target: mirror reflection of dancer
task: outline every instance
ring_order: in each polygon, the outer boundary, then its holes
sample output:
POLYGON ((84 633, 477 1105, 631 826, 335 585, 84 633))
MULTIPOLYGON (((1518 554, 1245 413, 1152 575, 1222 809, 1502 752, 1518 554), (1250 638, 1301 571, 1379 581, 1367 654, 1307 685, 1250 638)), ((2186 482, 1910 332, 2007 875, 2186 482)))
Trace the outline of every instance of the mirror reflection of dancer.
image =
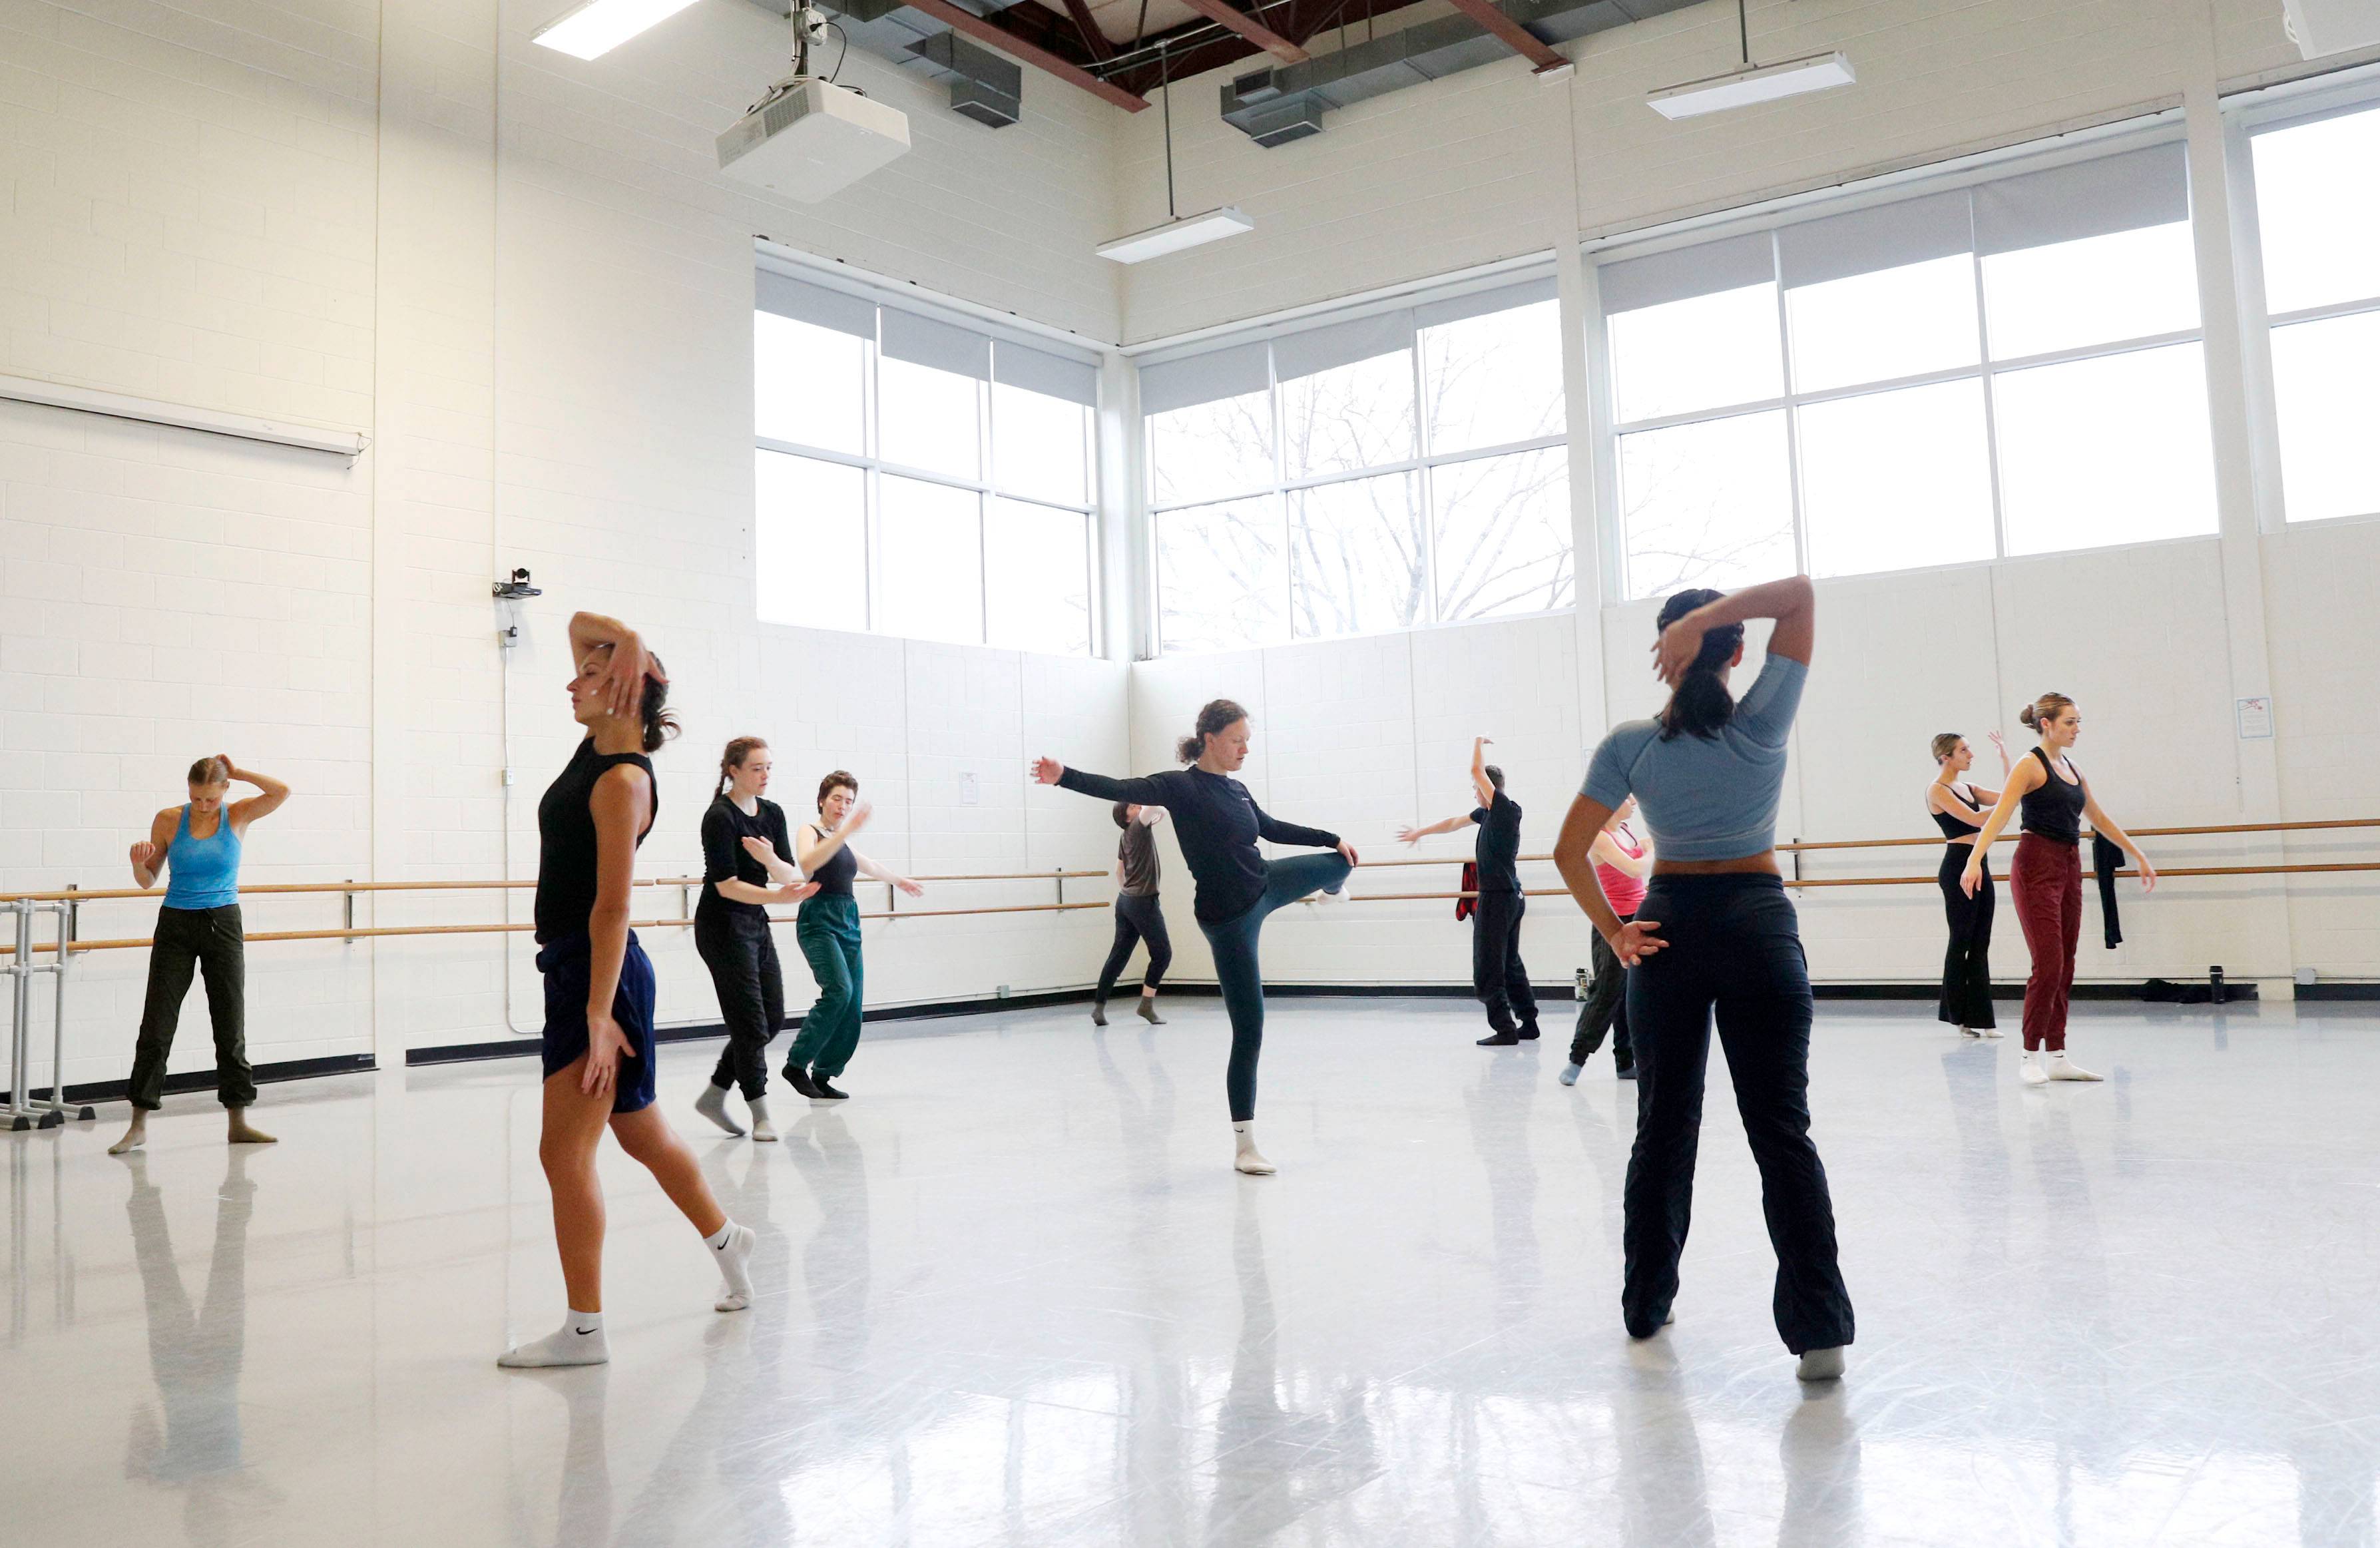
POLYGON ((509 1349, 497 1362, 510 1369, 598 1364, 609 1360, 601 1298, 605 1210, 595 1158, 606 1127, 630 1156, 647 1168, 702 1237, 725 1283, 714 1309, 742 1311, 751 1300, 747 1264, 756 1236, 721 1211, 693 1155, 655 1106, 654 972, 628 921, 635 855, 657 813, 658 798, 650 757, 677 728, 666 709, 667 677, 637 634, 615 620, 582 612, 571 618, 569 636, 577 669, 567 685, 574 718, 587 733, 538 806, 540 856, 534 909, 539 969, 544 976, 542 1126, 539 1152, 548 1182, 569 1310, 556 1332, 509 1349))
POLYGON ((2065 1051, 2066 1026, 2081 923, 2081 823, 2082 819, 2133 858, 2144 893, 2154 890, 2157 872, 2135 842, 2105 812, 2068 756, 2082 725, 2072 700, 2052 691, 2022 709, 2019 718, 2039 737, 2039 745, 2017 765, 1973 845, 1960 884, 1971 898, 1983 885, 1987 851, 2012 816, 2022 813, 2022 829, 2010 875, 2016 908, 2033 962, 2022 1013, 2024 1052, 2019 1073, 2024 1083, 2039 1086, 2053 1080, 2095 1081, 2103 1078, 2069 1062, 2065 1051))
POLYGON ((1039 757, 1032 767, 1038 781, 1103 799, 1163 806, 1172 817, 1184 859, 1196 880, 1194 913, 1209 944, 1232 1031, 1226 1089, 1235 1139, 1235 1169, 1250 1175, 1270 1175, 1277 1169, 1256 1150, 1252 1128, 1265 1006, 1257 948, 1262 923, 1277 908, 1318 892, 1337 899, 1358 856, 1339 835, 1282 822, 1259 808, 1245 786, 1232 776, 1245 763, 1252 737, 1245 710, 1230 700, 1215 700, 1201 709, 1192 735, 1180 738, 1176 756, 1192 767, 1145 777, 1118 779, 1069 768, 1051 757, 1039 757), (1256 846, 1258 840, 1338 851, 1268 861, 1256 846))
MULTIPOLYGON (((1636 1079, 1633 1048, 1627 1018, 1625 969, 1599 931, 1591 942, 1592 976, 1580 997, 1583 1002, 1567 1064, 1558 1079, 1568 1087, 1575 1084, 1587 1060, 1599 1049, 1608 1032, 1611 1035, 1616 1079, 1633 1080, 1636 1079)), ((1633 919, 1641 907, 1652 868, 1650 845, 1638 838, 1627 822, 1637 806, 1633 795, 1620 802, 1588 849, 1606 897, 1623 925, 1633 919)))
POLYGON ((767 869, 742 846, 759 840, 776 857, 789 857, 791 847, 783 810, 764 798, 773 768, 768 743, 755 736, 729 740, 722 756, 719 785, 700 826, 705 879, 693 926, 696 947, 711 976, 728 1037, 716 1068, 695 1105, 701 1117, 738 1138, 747 1132, 725 1111, 728 1090, 739 1086, 751 1115, 751 1137, 759 1143, 778 1140, 767 1105, 766 1048, 783 1023, 783 987, 767 904, 797 903, 819 891, 815 884, 771 884, 767 869))
POLYGON ((188 802, 156 813, 149 839, 130 846, 129 857, 136 884, 152 888, 161 871, 171 872, 153 935, 144 1006, 129 1085, 132 1120, 109 1154, 127 1154, 145 1144, 147 1115, 162 1105, 167 1064, 194 969, 203 979, 216 1052, 218 1097, 228 1116, 228 1143, 276 1143, 247 1120, 257 1093, 245 1046, 244 927, 237 896, 243 837, 250 824, 274 812, 289 798, 290 786, 269 775, 240 770, 224 754, 194 762, 188 773, 188 802), (260 794, 225 805, 233 779, 254 785, 260 794))
POLYGON ((747 838, 744 847, 781 884, 796 883, 805 875, 818 884, 797 914, 796 937, 819 989, 819 997, 804 1018, 782 1072, 797 1091, 814 1101, 843 1102, 849 1094, 831 1084, 853 1057, 862 1031, 864 988, 863 940, 853 881, 856 874, 891 884, 909 896, 922 896, 922 885, 868 859, 848 842, 868 823, 873 809, 858 800, 858 781, 851 773, 836 769, 820 781, 817 801, 818 820, 800 830, 797 872, 756 840, 747 838))
MULTIPOLYGON (((1988 953, 1996 908, 1996 893, 1987 866, 1983 872, 1981 887, 1971 896, 1960 882, 1978 831, 2002 792, 1958 782, 1957 776, 1972 769, 1974 754, 1965 738, 1953 732, 1935 736, 1930 746, 1938 769, 1926 792, 1926 809, 1947 841, 1937 877, 1944 900, 1949 934, 1937 1018, 1972 1038, 1999 1039, 1993 1005, 1988 953)), ((1998 752, 2005 780, 2011 771, 2003 738, 1997 730, 1986 734, 1998 752)))
POLYGON ((1517 869, 1522 810, 1506 793, 1503 771, 1483 761, 1489 737, 1475 737, 1470 777, 1478 804, 1473 811, 1418 827, 1400 828, 1397 837, 1410 847, 1425 837, 1478 827, 1475 854, 1476 886, 1474 912, 1474 991, 1483 1005, 1491 1031, 1478 1046, 1511 1046, 1538 1038, 1537 1005, 1518 945, 1526 902, 1517 869))
POLYGON ((1105 1005, 1136 943, 1147 941, 1148 959, 1136 1014, 1154 1026, 1167 1024, 1155 1009, 1155 997, 1172 958, 1170 940, 1160 900, 1160 868, 1152 830, 1167 814, 1162 807, 1117 801, 1111 811, 1120 831, 1117 869, 1118 891, 1113 907, 1115 932, 1112 946, 1099 978, 1092 1015, 1094 1026, 1106 1027, 1105 1005))
POLYGON ((1655 672, 1673 691, 1660 717, 1616 726, 1598 748, 1557 844, 1556 861, 1570 889, 1629 973, 1630 1018, 1639 1076, 1637 1133, 1625 1185, 1623 1316, 1632 1337, 1651 1338, 1670 1318, 1688 1226, 1713 1012, 1750 1146, 1761 1176, 1764 1212, 1778 1261, 1774 1321, 1804 1381, 1839 1378, 1854 1332, 1852 1307, 1840 1273, 1834 1218, 1824 1167, 1809 1135, 1807 1062, 1814 1006, 1797 922, 1774 852, 1774 826, 1791 734, 1815 640, 1815 597, 1808 579, 1797 576, 1728 594, 1698 589, 1670 596, 1660 612, 1655 672), (1636 920, 1621 921, 1589 858, 1593 839, 1630 793, 1638 797, 1660 856, 1636 920), (1729 692, 1728 674, 1742 662, 1743 621, 1774 618, 1764 669, 1739 703, 1729 692))

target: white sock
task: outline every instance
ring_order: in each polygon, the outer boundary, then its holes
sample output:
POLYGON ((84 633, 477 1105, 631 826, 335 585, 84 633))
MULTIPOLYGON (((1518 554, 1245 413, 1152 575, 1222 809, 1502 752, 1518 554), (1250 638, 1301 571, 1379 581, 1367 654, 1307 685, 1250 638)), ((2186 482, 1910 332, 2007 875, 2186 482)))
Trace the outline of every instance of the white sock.
POLYGON ((2064 1049, 2050 1052, 2047 1060, 2047 1078, 2052 1080, 2092 1081, 2101 1080, 2102 1077, 2070 1062, 2064 1049))
POLYGON ((497 1363, 504 1368, 549 1368, 608 1363, 608 1347, 601 1313, 571 1310, 558 1331, 545 1337, 516 1346, 501 1356, 497 1363))
POLYGON ((1803 1381, 1820 1381, 1839 1379, 1844 1374, 1845 1356, 1841 1346, 1827 1348, 1815 1348, 1805 1351, 1800 1358, 1797 1377, 1803 1381))
POLYGON ((2028 1050, 2023 1054, 2019 1071, 2020 1079, 2026 1083, 2036 1085, 2046 1083, 2050 1078, 2041 1061, 2041 1057, 2035 1052, 2028 1050))
POLYGON ((1272 1175, 1277 1168, 1257 1152, 1254 1141, 1252 1121, 1233 1121, 1232 1127, 1235 1138, 1235 1168, 1243 1173, 1258 1176, 1272 1175))
POLYGON ((735 1123, 726 1111, 727 1091, 714 1084, 707 1084, 694 1105, 696 1112, 732 1136, 742 1137, 747 1131, 735 1123))
POLYGON ((747 1103, 752 1122, 751 1137, 758 1142, 774 1142, 780 1138, 774 1129, 765 1097, 748 1100, 747 1103))
POLYGON ((752 1286, 748 1274, 748 1261, 756 1240, 756 1233, 729 1220, 715 1235, 704 1238, 722 1274, 725 1288, 714 1304, 717 1311, 727 1312, 747 1309, 752 1298, 752 1286))

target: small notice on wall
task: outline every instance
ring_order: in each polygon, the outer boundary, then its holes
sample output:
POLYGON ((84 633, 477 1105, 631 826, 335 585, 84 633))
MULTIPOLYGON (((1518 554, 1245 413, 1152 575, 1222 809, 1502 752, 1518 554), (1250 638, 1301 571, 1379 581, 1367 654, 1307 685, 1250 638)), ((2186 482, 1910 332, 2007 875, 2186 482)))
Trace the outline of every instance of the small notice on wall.
POLYGON ((2239 737, 2242 739, 2271 739, 2274 736, 2273 702, 2269 697, 2239 698, 2235 702, 2239 737))

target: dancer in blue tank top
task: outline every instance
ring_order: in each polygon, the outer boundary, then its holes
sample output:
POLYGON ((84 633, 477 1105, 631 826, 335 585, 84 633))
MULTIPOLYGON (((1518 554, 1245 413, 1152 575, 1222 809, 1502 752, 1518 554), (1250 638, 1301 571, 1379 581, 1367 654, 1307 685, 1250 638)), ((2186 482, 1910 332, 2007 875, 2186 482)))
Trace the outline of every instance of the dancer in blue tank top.
POLYGON ((289 786, 267 774, 238 769, 225 754, 197 760, 188 772, 188 801, 157 812, 148 839, 130 846, 129 858, 138 886, 153 887, 161 872, 171 873, 153 937, 144 1007, 129 1085, 133 1121, 109 1152, 122 1155, 145 1144, 147 1115, 162 1105, 166 1069, 182 1007, 195 971, 203 976, 214 1039, 218 1098, 227 1110, 230 1143, 273 1143, 275 1138, 251 1127, 246 1115, 257 1094, 244 1040, 244 932, 237 897, 243 835, 252 823, 277 810, 290 795, 289 786), (260 794, 225 805, 233 779, 254 785, 260 794))

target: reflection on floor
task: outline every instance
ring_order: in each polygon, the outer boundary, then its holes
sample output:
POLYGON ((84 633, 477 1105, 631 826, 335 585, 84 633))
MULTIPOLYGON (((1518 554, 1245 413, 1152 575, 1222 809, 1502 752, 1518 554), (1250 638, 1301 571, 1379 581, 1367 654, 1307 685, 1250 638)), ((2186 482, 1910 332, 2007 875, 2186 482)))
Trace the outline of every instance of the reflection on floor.
POLYGON ((1080 1008, 1024 1012, 864 1044, 841 1110, 779 1098, 782 1145, 724 1140, 688 1118, 712 1049, 665 1050, 662 1094, 735 1214, 759 1227, 755 1310, 717 1316, 706 1254, 639 1170, 610 1152, 609 1369, 507 1374, 492 1364, 510 1335, 544 1329, 561 1304, 536 1148, 535 1065, 521 1061, 269 1088, 278 1148, 227 1152, 212 1105, 176 1098, 140 1162, 104 1156, 109 1126, 3 1137, 8 1229, 0 1440, 7 1541, 124 1543, 688 1544, 2373 1544, 2380 1436, 2380 1164, 2369 1094, 2380 1085, 2380 1017, 2349 1007, 2082 1008, 2073 1041, 2106 1085, 2021 1088, 2014 1043, 1960 1043, 1911 1007, 1824 1006, 1813 1087, 1862 1334, 1847 1383, 1803 1391, 1768 1323, 1771 1268, 1749 1158, 1716 1070, 1677 1327, 1633 1347, 1617 1321, 1618 1208, 1633 1097, 1600 1059, 1574 1091, 1555 1083, 1563 1042, 1477 1051, 1475 1011, 1451 1001, 1288 1000, 1271 1007, 1259 1132, 1280 1177, 1232 1173, 1217 1003, 1182 999, 1169 1027, 1092 1030, 1080 1008))

